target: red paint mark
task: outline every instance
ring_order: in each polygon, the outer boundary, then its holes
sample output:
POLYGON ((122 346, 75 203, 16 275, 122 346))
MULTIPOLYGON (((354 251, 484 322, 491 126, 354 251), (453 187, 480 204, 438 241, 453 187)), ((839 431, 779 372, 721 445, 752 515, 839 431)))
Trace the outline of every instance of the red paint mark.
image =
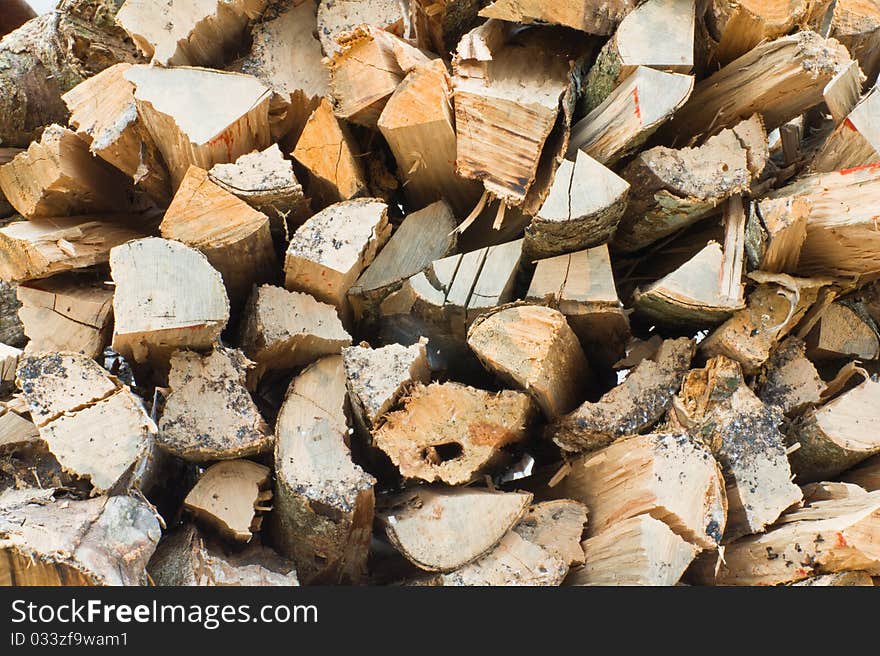
POLYGON ((857 129, 849 118, 846 118, 844 122, 844 126, 853 131, 857 131, 857 129))
POLYGON ((841 532, 836 532, 836 547, 844 548, 848 546, 846 540, 841 532))
POLYGON ((869 164, 851 168, 843 169, 837 172, 841 175, 847 175, 858 172, 863 171, 875 171, 880 170, 880 162, 877 162, 869 164))
POLYGON ((234 160, 232 152, 232 137, 228 132, 224 132, 219 135, 213 139, 212 139, 210 143, 212 146, 222 141, 225 145, 227 156, 227 162, 233 162, 234 160))
POLYGON ((637 87, 633 89, 633 97, 635 108, 635 114, 637 118, 641 121, 641 114, 640 109, 638 88, 637 87))
POLYGON ((802 578, 806 578, 806 577, 810 576, 810 572, 809 572, 805 569, 801 567, 795 570, 795 575, 802 578))

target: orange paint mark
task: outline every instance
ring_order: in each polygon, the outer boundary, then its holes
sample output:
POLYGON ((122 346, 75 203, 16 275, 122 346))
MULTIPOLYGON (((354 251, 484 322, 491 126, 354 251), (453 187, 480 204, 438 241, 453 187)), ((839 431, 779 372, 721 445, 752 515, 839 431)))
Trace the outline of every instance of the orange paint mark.
POLYGON ((228 132, 224 132, 210 141, 211 145, 215 144, 222 141, 224 144, 226 149, 227 159, 228 162, 233 162, 234 160, 232 152, 232 137, 228 132))
POLYGON ((638 88, 637 87, 633 89, 633 97, 635 108, 635 114, 637 118, 641 121, 641 116, 639 98, 638 88))
POLYGON ((801 568, 796 569, 795 572, 796 576, 803 578, 810 576, 810 572, 809 572, 805 569, 801 567, 801 568))
POLYGON ((875 171, 880 170, 880 162, 877 162, 869 164, 851 168, 843 169, 837 172, 841 175, 847 175, 858 172, 863 171, 875 171))
POLYGON ((844 548, 848 546, 846 541, 844 537, 841 532, 836 532, 836 547, 844 548))
POLYGON ((853 131, 857 131, 857 129, 849 118, 846 118, 844 122, 844 126, 853 131))

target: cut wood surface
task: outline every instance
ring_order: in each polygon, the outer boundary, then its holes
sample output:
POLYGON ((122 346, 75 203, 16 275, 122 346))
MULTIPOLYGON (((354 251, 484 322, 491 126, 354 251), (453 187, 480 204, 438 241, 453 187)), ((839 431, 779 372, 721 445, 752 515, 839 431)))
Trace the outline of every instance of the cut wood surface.
POLYGON ((812 207, 811 201, 805 197, 795 196, 790 198, 766 199, 754 203, 752 207, 752 215, 747 226, 747 249, 753 250, 751 265, 762 271, 777 273, 796 271, 806 237, 808 220, 812 207))
POLYGON ((112 250, 110 257, 111 274, 115 283, 113 349, 139 363, 154 358, 167 360, 176 348, 210 348, 216 343, 229 318, 229 303, 221 276, 201 253, 181 243, 154 238, 129 242, 112 250))
POLYGON ((524 440, 534 414, 534 407, 527 394, 506 390, 496 394, 457 383, 435 383, 430 385, 416 384, 403 401, 404 409, 385 415, 385 422, 373 435, 375 445, 387 454, 403 476, 430 482, 441 481, 454 485, 468 483, 504 458, 503 447, 524 440))
POLYGON ((590 368, 577 338, 561 312, 547 307, 532 305, 523 305, 484 315, 476 319, 468 332, 468 344, 487 369, 505 381, 529 393, 540 407, 548 419, 554 419, 572 410, 579 404, 590 377, 590 368))
POLYGON ((26 347, 28 353, 59 351, 78 352, 92 358, 97 358, 109 342, 112 332, 112 309, 113 289, 102 282, 68 275, 23 284, 18 287, 18 298, 22 305, 19 315, 29 341, 26 347))
POLYGON ((271 432, 249 394, 245 384, 248 371, 253 365, 240 351, 224 348, 216 348, 209 354, 204 356, 192 351, 177 351, 170 358, 169 391, 159 424, 158 444, 175 455, 191 462, 201 462, 249 457, 271 450, 273 443, 271 432))
POLYGON ((477 488, 436 488, 423 486, 397 495, 389 500, 389 507, 381 512, 381 518, 389 538, 409 561, 423 570, 450 573, 488 553, 526 513, 532 498, 531 493, 512 493, 494 492, 477 488), (468 519, 473 513, 482 518, 479 523, 471 523, 468 519))
POLYGON ((867 79, 867 84, 874 84, 880 71, 880 50, 876 41, 880 35, 880 8, 870 0, 838 0, 834 5, 830 28, 830 34, 848 49, 853 58, 857 60, 867 79))
POLYGON ((22 354, 22 350, 4 343, 0 343, 0 388, 8 388, 15 380, 15 375, 19 360, 22 354))
POLYGON ((876 162, 880 159, 878 152, 880 145, 880 94, 872 88, 857 104, 825 140, 810 164, 810 170, 817 173, 830 172, 858 167, 876 162))
POLYGON ((435 52, 444 56, 453 51, 463 35, 476 25, 479 19, 477 15, 481 7, 479 0, 411 0, 410 6, 413 35, 419 48, 435 52))
POLYGON ((547 433, 563 450, 575 452, 590 451, 606 446, 621 436, 636 434, 649 428, 660 419, 670 406, 689 368, 695 347, 692 340, 683 338, 664 342, 652 359, 645 359, 632 370, 622 383, 607 393, 597 402, 585 402, 571 413, 562 417, 548 427, 547 433))
POLYGON ((795 337, 789 337, 779 345, 763 368, 759 380, 758 395, 765 403, 779 407, 787 415, 797 414, 811 404, 819 403, 826 389, 826 385, 819 375, 814 365, 805 355, 806 347, 803 341, 795 337))
POLYGON ((235 309, 246 301, 254 286, 270 281, 278 268, 268 218, 234 195, 211 181, 208 172, 195 166, 190 166, 160 224, 160 234, 166 239, 178 241, 198 250, 204 254, 213 268, 221 274, 230 302, 235 309))
POLYGON ((807 335, 806 340, 809 355, 812 360, 824 360, 856 357, 862 360, 876 360, 880 354, 880 342, 874 325, 865 312, 863 316, 852 307, 841 303, 833 303, 823 311, 812 331, 807 335), (868 318, 867 323, 864 317, 868 318))
POLYGON ((562 481, 551 490, 554 496, 580 501, 589 508, 590 516, 587 532, 588 537, 597 536, 615 524, 635 516, 646 514, 662 521, 679 536, 701 548, 712 549, 720 544, 726 523, 727 506, 721 470, 709 451, 702 443, 686 434, 653 434, 622 439, 606 448, 571 462, 571 469, 562 481))
POLYGON ((5 556, 0 567, 0 586, 115 585, 146 585, 145 567, 161 536, 160 524, 152 507, 144 501, 131 496, 101 496, 85 500, 53 499, 53 490, 28 489, 6 492, 0 496, 0 547, 5 556))
POLYGON ((366 3, 356 0, 320 0, 317 12, 317 31, 325 53, 329 56, 341 49, 339 41, 341 36, 350 32, 361 25, 367 25, 392 32, 402 34, 408 19, 399 0, 376 0, 366 3))
POLYGON ((221 66, 235 50, 244 34, 249 21, 259 16, 267 4, 266 0, 201 0, 194 2, 158 5, 148 0, 126 0, 117 15, 117 23, 124 28, 143 54, 160 66, 221 66))
POLYGON ((514 22, 527 23, 546 23, 563 25, 592 34, 604 35, 612 33, 628 13, 634 10, 637 3, 630 0, 613 0, 602 6, 569 0, 552 3, 541 2, 540 0, 496 0, 480 11, 480 16, 514 22))
POLYGON ((299 576, 306 583, 356 583, 362 580, 366 572, 375 502, 374 489, 375 479, 352 460, 345 412, 346 400, 346 378, 342 356, 328 356, 310 366, 291 383, 277 421, 275 454, 276 472, 273 530, 278 549, 295 562, 299 576))

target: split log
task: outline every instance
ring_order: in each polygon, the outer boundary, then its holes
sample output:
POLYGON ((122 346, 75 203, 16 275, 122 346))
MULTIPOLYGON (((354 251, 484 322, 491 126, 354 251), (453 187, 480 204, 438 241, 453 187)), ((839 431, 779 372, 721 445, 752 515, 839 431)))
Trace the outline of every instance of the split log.
POLYGON ((441 332, 461 341, 465 340, 468 327, 476 317, 498 306, 513 300, 515 280, 519 268, 523 241, 519 240, 434 261, 428 269, 408 279, 400 289, 387 297, 380 307, 383 315, 409 314, 420 318, 438 327, 441 332))
POLYGON ((868 492, 859 486, 854 484, 843 482, 815 482, 802 486, 801 490, 803 495, 804 503, 808 505, 818 501, 839 500, 862 496, 866 495, 868 492))
POLYGON ((139 219, 134 216, 97 215, 65 218, 37 219, 29 221, 15 221, 0 229, 0 278, 7 281, 18 282, 37 279, 105 263, 109 260, 111 249, 127 242, 144 236, 144 232, 128 226, 137 225, 139 219))
POLYGON ((0 495, 7 490, 19 490, 33 488, 45 489, 62 487, 74 493, 87 497, 90 491, 89 481, 81 481, 74 476, 65 473, 55 457, 50 453, 46 444, 40 437, 37 429, 33 422, 14 411, 9 410, 0 415, 0 495))
MULTIPOLYGON (((15 347, 25 346, 26 338, 23 332, 23 327, 17 315, 20 306, 16 294, 16 286, 0 279, 0 343, 15 347)), ((0 277, 8 273, 4 255, 0 246, 0 277)), ((0 245, 4 243, 3 234, 0 230, 0 245)))
POLYGON ((172 192, 176 191, 191 164, 207 170, 219 163, 229 163, 254 150, 262 150, 270 146, 269 108, 272 91, 255 77, 206 69, 181 67, 168 69, 138 65, 128 70, 123 77, 136 86, 135 97, 139 116, 167 164, 172 182, 172 192))
POLYGON ((150 458, 157 430, 156 425, 147 414, 140 399, 91 359, 81 354, 68 353, 27 355, 21 360, 17 373, 17 384, 23 392, 40 435, 64 469, 82 478, 89 478, 96 493, 108 491, 124 478, 140 461, 150 458))
POLYGON ((267 369, 291 369, 309 364, 326 355, 339 354, 342 348, 351 344, 351 337, 345 330, 333 306, 317 301, 309 294, 288 291, 279 287, 264 285, 255 290, 245 309, 240 341, 241 347, 247 356, 257 363, 257 378, 267 369))
POLYGON ((2 37, 18 28, 25 23, 32 19, 37 17, 36 13, 26 0, 8 0, 4 6, 4 13, 0 20, 0 37, 2 37))
POLYGON ((534 407, 527 394, 506 390, 496 394, 457 383, 415 384, 403 402, 403 409, 386 415, 384 424, 373 432, 374 445, 386 453, 404 477, 431 482, 440 481, 453 485, 467 484, 504 459, 503 447, 524 440, 534 417, 534 407))
POLYGON ((388 538, 404 557, 423 570, 437 572, 448 572, 456 570, 488 553, 526 513, 532 498, 532 494, 519 492, 505 493, 476 488, 438 488, 422 486, 399 494, 389 500, 388 507, 381 515, 388 538), (479 524, 469 520, 474 517, 481 517, 479 524))
POLYGON ((411 67, 409 63, 425 64, 430 60, 425 54, 382 29, 362 25, 336 38, 338 48, 328 59, 330 74, 330 92, 335 104, 335 115, 351 123, 371 128, 376 128, 378 120, 389 99, 411 67))
POLYGON ((560 559, 568 566, 584 565, 584 552, 580 545, 588 520, 588 508, 581 503, 567 499, 556 499, 533 504, 512 530, 526 540, 539 546, 560 559))
POLYGON ((143 500, 128 496, 97 497, 85 500, 69 500, 53 499, 53 489, 10 491, 0 496, 0 548, 5 556, 0 567, 0 586, 113 585, 145 585, 147 581, 145 568, 161 536, 160 524, 151 506, 143 500))
POLYGON ((614 236, 614 248, 624 252, 632 252, 643 248, 709 216, 727 199, 749 191, 752 180, 763 170, 768 158, 767 141, 760 118, 753 117, 709 139, 700 147, 676 150, 660 146, 642 152, 620 174, 631 186, 630 200, 614 236))
POLYGON ((272 234, 279 243, 287 244, 290 228, 298 227, 311 213, 309 203, 294 172, 292 162, 285 159, 276 143, 263 151, 242 155, 233 163, 215 165, 209 172, 210 181, 227 192, 232 194, 269 218, 272 234))
POLYGON ((559 419, 548 427, 547 433, 563 450, 573 452, 588 452, 607 446, 622 436, 639 433, 649 428, 659 420, 669 408, 689 368, 695 349, 693 340, 683 338, 664 342, 652 359, 645 359, 634 368, 622 383, 607 393, 597 402, 585 402, 573 412, 559 419))
POLYGON ((868 378, 859 385, 821 406, 809 410, 791 427, 788 437, 790 443, 801 445, 790 456, 792 467, 801 482, 829 480, 862 461, 880 452, 880 439, 871 428, 880 398, 880 383, 868 378))
POLYGON ((795 337, 789 337, 776 348, 764 366, 759 377, 757 392, 759 397, 764 403, 777 406, 788 416, 796 415, 812 404, 818 404, 827 388, 812 362, 805 356, 806 346, 803 341, 795 337))
POLYGON ((811 31, 802 31, 757 46, 696 85, 688 101, 662 131, 659 138, 687 142, 688 138, 715 133, 755 114, 760 114, 768 131, 775 129, 823 101, 825 86, 839 73, 850 65, 851 59, 845 48, 833 39, 826 39, 811 31))
POLYGON ((122 63, 111 67, 81 83, 61 97, 70 111, 70 124, 82 140, 88 144, 91 152, 121 171, 133 181, 137 190, 142 190, 157 206, 166 207, 170 199, 170 181, 161 155, 138 115, 133 84, 123 76, 132 66, 127 63, 122 63))
POLYGON ((425 385, 430 381, 430 370, 427 360, 426 348, 427 340, 423 339, 408 348, 395 343, 375 350, 365 344, 344 348, 342 352, 348 392, 353 413, 359 424, 368 430, 378 426, 412 386, 418 383, 425 385))
POLYGON ((367 25, 403 36, 406 31, 409 18, 398 0, 376 0, 366 3, 356 0, 320 0, 317 15, 317 31, 325 54, 330 57, 340 49, 340 37, 351 32, 361 25, 367 25))
POLYGON ((113 290, 101 282, 68 275, 23 284, 18 287, 18 298, 22 305, 19 314, 29 341, 26 347, 26 353, 61 351, 82 353, 91 358, 97 358, 108 344, 112 333, 112 308, 113 290))
POLYGON ((581 115, 586 115, 601 104, 639 65, 664 71, 686 74, 691 72, 694 62, 695 0, 649 0, 637 7, 622 20, 613 37, 604 45, 584 82, 584 94, 579 103, 578 110, 581 115), (662 33, 662 38, 655 38, 662 33))
POLYGON ((549 193, 541 208, 526 229, 524 247, 527 257, 537 259, 546 258, 600 245, 610 240, 626 208, 630 188, 629 183, 579 149, 574 162, 565 159, 559 166, 549 193))
POLYGON ((529 394, 542 410, 547 419, 553 420, 575 408, 583 398, 583 390, 588 387, 591 371, 585 355, 574 333, 561 312, 547 307, 532 305, 523 305, 485 314, 475 320, 468 332, 468 344, 486 368, 505 382, 521 389, 529 394))
POLYGON ((187 495, 183 503, 184 509, 192 513, 196 519, 218 531, 223 537, 240 542, 249 542, 253 537, 252 532, 259 531, 262 518, 259 512, 269 510, 265 505, 272 497, 270 486, 271 472, 269 468, 249 460, 230 460, 215 464, 208 468, 187 495))
POLYGON ((74 133, 58 125, 51 125, 45 129, 39 142, 33 142, 28 149, 0 168, 0 189, 10 204, 25 218, 61 217, 79 214, 134 211, 138 209, 130 195, 130 186, 124 175, 103 160, 93 157, 87 143, 74 133))
POLYGON ((782 274, 767 274, 759 276, 757 271, 749 275, 760 284, 747 298, 746 308, 737 312, 708 336, 700 345, 701 351, 708 357, 723 355, 740 363, 747 375, 755 374, 769 358, 775 346, 791 332, 818 298, 820 291, 831 282, 826 279, 813 279, 795 278, 782 274))
POLYGON ((323 206, 365 195, 368 188, 363 168, 358 158, 359 150, 346 125, 336 117, 330 104, 326 99, 322 99, 307 119, 292 155, 307 171, 309 178, 308 190, 313 199, 323 206))
POLYGON ((271 549, 255 544, 250 545, 243 551, 229 554, 219 545, 206 541, 195 526, 189 524, 176 529, 162 539, 148 565, 148 572, 154 584, 160 586, 299 586, 293 563, 281 557, 271 549))
POLYGON ((706 584, 727 585, 775 585, 802 580, 812 576, 847 571, 866 571, 874 575, 880 568, 880 553, 872 537, 878 529, 880 518, 880 493, 874 492, 862 496, 843 500, 822 501, 785 513, 779 525, 764 534, 743 538, 725 547, 723 560, 716 565, 714 557, 699 560, 692 571, 697 582, 706 584))
POLYGON ((4 391, 14 383, 16 370, 20 359, 22 355, 22 350, 4 343, 0 342, 0 390, 4 391))
POLYGON ((286 289, 310 293, 317 299, 335 306, 345 322, 351 317, 351 308, 346 297, 349 291, 387 241, 391 231, 387 216, 387 204, 377 199, 360 199, 334 204, 306 221, 293 235, 287 250, 284 267, 286 289))
POLYGON ((880 93, 873 89, 864 96, 848 115, 846 119, 839 124, 823 143, 810 164, 810 171, 816 173, 830 172, 855 168, 880 161, 880 97, 880 93))
POLYGON ((777 407, 765 405, 746 384, 740 365, 722 356, 709 360, 705 368, 693 370, 686 376, 674 407, 675 418, 693 436, 707 445, 721 465, 725 480, 728 509, 725 541, 735 540, 743 535, 760 533, 786 510, 802 500, 801 490, 791 482, 792 476, 783 435, 779 430, 783 415, 777 407))
POLYGON ((639 66, 595 108, 572 127, 568 153, 570 159, 578 150, 582 150, 602 164, 612 166, 636 150, 686 103, 694 88, 694 76, 675 73, 668 73, 643 66, 639 66))
POLYGON ((388 101, 378 121, 378 126, 394 155, 407 199, 414 208, 420 209, 436 201, 443 200, 448 202, 459 216, 466 216, 478 201, 480 192, 478 183, 460 177, 456 171, 457 142, 452 109, 452 82, 442 60, 435 60, 415 67, 402 81, 388 101))
POLYGON ((570 462, 570 470, 563 480, 552 489, 555 496, 577 500, 589 507, 590 520, 587 530, 588 537, 597 536, 615 524, 635 516, 647 514, 666 523, 675 533, 691 543, 705 549, 713 549, 720 544, 726 523, 727 504, 721 470, 705 445, 686 434, 653 434, 622 439, 599 451, 570 462))
POLYGON ((877 45, 877 40, 880 35, 880 9, 872 2, 864 0, 838 0, 834 6, 829 33, 848 49, 851 55, 859 64, 866 76, 868 85, 874 84, 880 71, 880 49, 877 45))
POLYGON ((198 250, 205 255, 212 267, 221 274, 232 308, 239 308, 246 301, 254 286, 268 282, 276 276, 277 264, 268 217, 213 182, 205 169, 190 166, 162 220, 160 231, 163 238, 178 241, 198 250))
POLYGON ((195 3, 176 3, 157 5, 150 0, 125 0, 116 17, 118 23, 128 34, 144 55, 160 66, 220 66, 234 54, 245 35, 248 23, 260 15, 266 6, 268 0, 213 0, 195 3))
POLYGON ((410 0, 411 22, 415 40, 419 48, 440 54, 445 57, 454 50, 464 34, 473 28, 478 21, 478 12, 480 8, 480 0, 410 0))
POLYGON ((250 457, 272 450, 273 440, 270 429, 261 416, 245 385, 247 373, 254 366, 240 351, 218 347, 205 356, 189 351, 176 351, 170 359, 169 390, 159 424, 158 444, 174 455, 190 462, 205 462, 250 457))
POLYGON ((482 182, 487 193, 498 199, 506 206, 521 206, 526 214, 533 215, 538 211, 550 189, 554 173, 568 147, 568 131, 574 108, 576 79, 579 75, 580 53, 575 51, 571 56, 560 50, 561 36, 557 37, 551 49, 549 41, 530 38, 527 30, 518 40, 515 36, 490 53, 488 61, 473 61, 460 51, 454 62, 455 115, 457 138, 456 168, 460 176, 482 182))
POLYGON ((823 575, 808 578, 791 585, 795 586, 839 587, 874 587, 873 578, 865 572, 842 572, 833 574, 823 575))
POLYGON ((706 18, 710 34, 717 44, 712 53, 712 61, 723 67, 764 42, 785 36, 799 29, 809 28, 819 31, 825 14, 832 3, 828 0, 809 0, 794 2, 787 0, 736 0, 732 2, 710 2, 706 18))
POLYGON ((0 45, 0 66, 3 70, 0 80, 0 142, 5 146, 27 147, 30 142, 39 138, 44 127, 53 123, 67 124, 68 112, 60 96, 88 78, 117 63, 137 61, 137 49, 127 38, 124 31, 115 24, 115 16, 120 4, 117 0, 61 0, 55 10, 28 22, 5 37, 0 45))
POLYGON ((349 446, 349 431, 346 421, 346 378, 341 356, 330 356, 317 361, 292 381, 277 421, 275 460, 276 465, 275 506, 272 516, 275 544, 280 552, 295 562, 300 579, 305 583, 357 583, 364 577, 371 538, 375 502, 373 487, 377 481, 352 461, 349 446))
POLYGON ((433 261, 447 256, 456 249, 455 217, 449 205, 441 200, 418 211, 409 214, 394 232, 387 243, 349 291, 348 298, 357 320, 374 318, 379 312, 379 306, 383 300, 403 285, 406 280, 429 267, 433 261))
POLYGON ((209 349, 216 343, 229 318, 229 303, 221 276, 201 253, 183 244, 156 238, 128 242, 113 249, 110 255, 111 276, 116 284, 114 299, 114 331, 112 344, 115 351, 134 362, 167 362, 172 352, 179 348, 209 349))
POLYGON ((630 335, 629 322, 617 295, 607 244, 590 249, 538 261, 526 297, 527 301, 544 303, 562 312, 582 344, 589 361, 603 369, 608 368, 623 356, 630 335))
POLYGON ((549 3, 538 0, 496 0, 479 12, 480 16, 518 23, 558 24, 593 34, 602 35, 612 34, 628 13, 635 9, 637 3, 632 0, 615 0, 601 5, 567 0, 560 2, 549 3))
POLYGON ((843 473, 840 479, 844 482, 857 485, 869 492, 880 490, 880 457, 873 456, 860 463, 855 467, 843 473))
POLYGON ((797 268, 803 246, 806 239, 808 219, 813 206, 807 198, 795 196, 787 198, 771 199, 764 199, 753 204, 753 210, 746 228, 746 252, 752 268, 771 273, 794 272, 797 268))
POLYGON ((663 522, 649 515, 639 515, 617 523, 581 543, 587 560, 585 566, 573 573, 569 579, 571 585, 590 586, 675 586, 698 552, 698 548, 675 533, 663 522))
POLYGON ((865 319, 866 313, 862 316, 852 307, 843 303, 833 303, 823 311, 816 324, 805 339, 810 359, 815 361, 842 358, 858 358, 862 360, 876 360, 880 354, 880 340, 871 319, 869 324, 865 319))

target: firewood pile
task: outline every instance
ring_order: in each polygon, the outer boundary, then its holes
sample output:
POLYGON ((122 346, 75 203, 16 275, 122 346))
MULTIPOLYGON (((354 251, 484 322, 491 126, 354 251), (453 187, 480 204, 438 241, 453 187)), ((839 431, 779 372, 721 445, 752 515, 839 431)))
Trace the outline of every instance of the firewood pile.
POLYGON ((53 14, 9 20, 0 48, 0 308, 0 584, 212 585, 383 584, 405 585, 869 585, 880 572, 880 91, 880 7, 859 1, 693 0, 408 0, 62 0, 53 14))

